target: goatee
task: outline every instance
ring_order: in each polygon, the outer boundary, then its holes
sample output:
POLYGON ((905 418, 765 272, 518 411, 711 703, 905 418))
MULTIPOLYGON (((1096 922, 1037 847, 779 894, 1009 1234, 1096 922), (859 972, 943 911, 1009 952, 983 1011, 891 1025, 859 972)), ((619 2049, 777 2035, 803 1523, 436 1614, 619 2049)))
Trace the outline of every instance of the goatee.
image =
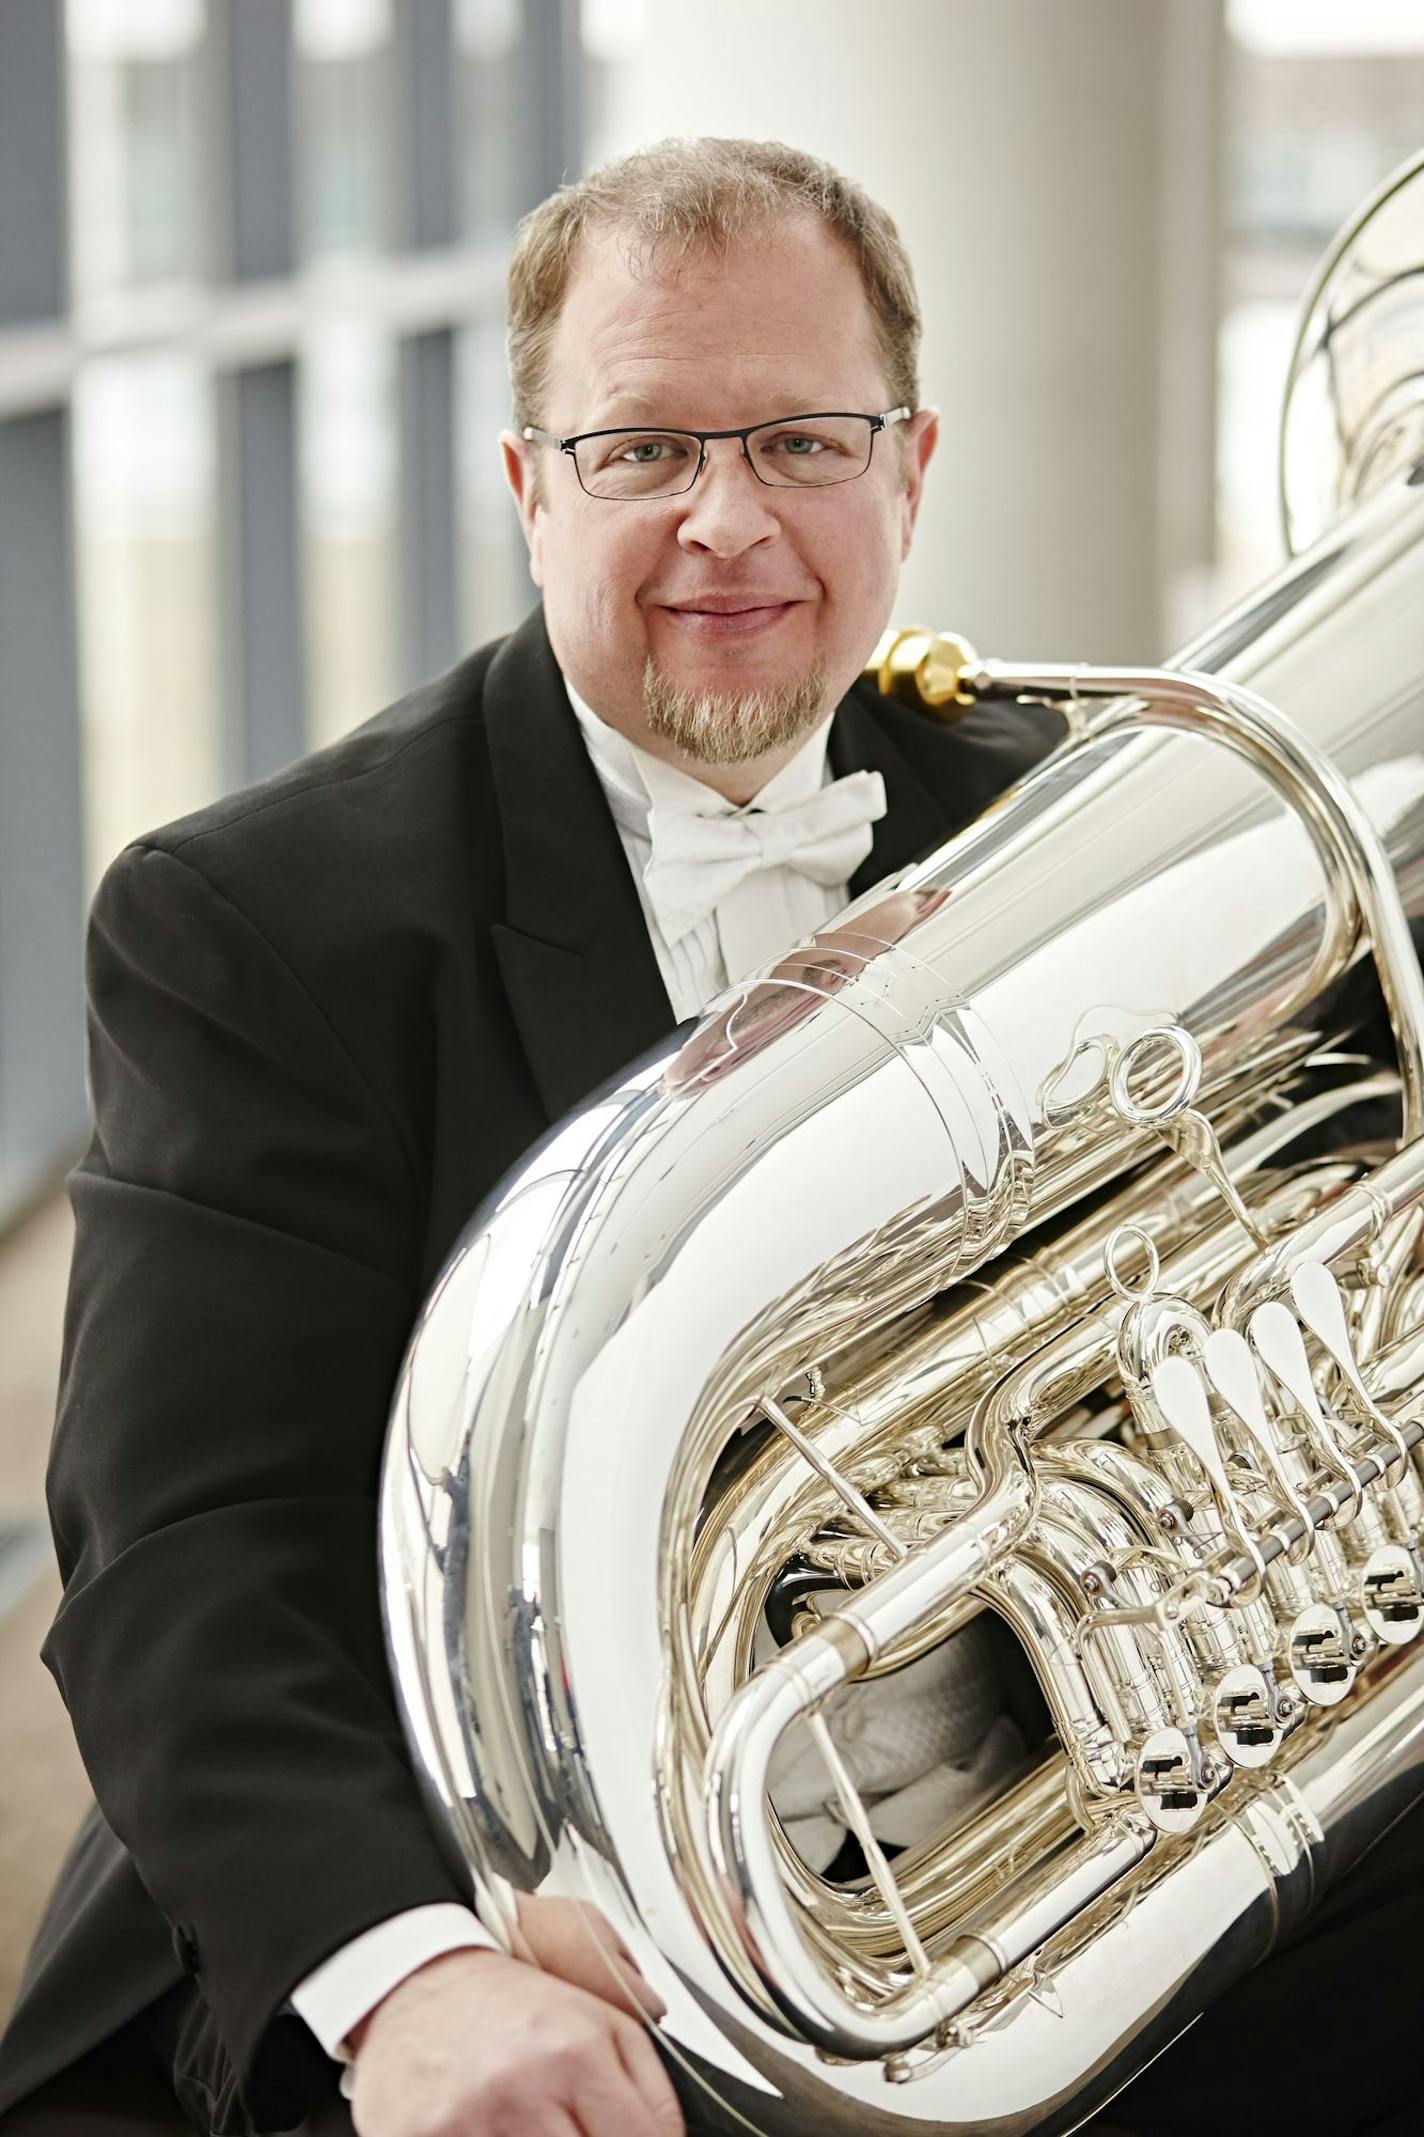
POLYGON ((711 764, 740 764, 800 738, 816 725, 824 710, 826 679, 824 664, 817 659, 799 680, 771 688, 749 691, 694 690, 671 685, 648 656, 644 672, 644 712, 649 729, 695 761, 711 764))

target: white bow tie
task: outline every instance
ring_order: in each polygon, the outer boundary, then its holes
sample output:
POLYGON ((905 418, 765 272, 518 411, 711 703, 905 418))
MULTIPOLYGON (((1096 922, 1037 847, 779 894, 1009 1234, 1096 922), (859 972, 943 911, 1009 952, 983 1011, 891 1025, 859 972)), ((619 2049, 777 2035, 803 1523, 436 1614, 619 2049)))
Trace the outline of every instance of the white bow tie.
POLYGON ((830 885, 846 881, 872 849, 871 825, 886 814, 884 782, 880 772, 860 771, 835 780, 807 798, 778 808, 756 809, 745 814, 701 815, 653 805, 646 819, 653 849, 642 878, 658 925, 669 947, 702 921, 729 892, 751 872, 786 864, 819 884, 830 885))

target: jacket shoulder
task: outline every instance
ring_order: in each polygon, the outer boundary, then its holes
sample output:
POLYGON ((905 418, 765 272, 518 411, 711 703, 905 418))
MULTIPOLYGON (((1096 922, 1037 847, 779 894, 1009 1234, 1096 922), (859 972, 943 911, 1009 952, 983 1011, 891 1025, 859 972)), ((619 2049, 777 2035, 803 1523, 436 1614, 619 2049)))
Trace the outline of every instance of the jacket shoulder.
POLYGON ((1021 777, 1063 740, 1065 730, 1061 717, 1049 707, 1006 702, 979 704, 953 720, 944 720, 931 711, 882 694, 869 679, 862 676, 852 688, 855 697, 930 791, 942 799, 957 819, 972 815, 1021 777))

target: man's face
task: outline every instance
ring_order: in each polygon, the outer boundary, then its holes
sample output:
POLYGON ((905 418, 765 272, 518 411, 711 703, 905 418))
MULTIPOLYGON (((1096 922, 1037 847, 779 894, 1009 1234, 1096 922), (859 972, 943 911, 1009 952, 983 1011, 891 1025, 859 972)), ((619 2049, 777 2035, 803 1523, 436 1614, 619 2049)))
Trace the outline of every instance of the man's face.
MULTIPOLYGON (((840 701, 887 622, 936 431, 935 412, 923 409, 909 425, 903 454, 893 429, 878 436, 864 476, 823 487, 770 487, 757 479, 734 439, 710 442, 703 472, 689 491, 661 500, 604 500, 584 494, 570 456, 503 435, 506 471, 517 500, 554 651, 571 683, 609 723, 658 755, 728 761, 754 753, 738 746, 737 726, 779 702, 803 733, 840 701), (700 744, 667 723, 667 704, 698 707, 700 744)), ((883 412, 891 405, 866 299, 854 261, 818 222, 806 216, 742 240, 721 257, 697 253, 670 274, 655 260, 635 279, 612 231, 586 238, 574 264, 551 350, 547 405, 537 412, 542 427, 560 436, 625 425, 718 429, 818 411, 883 412)))

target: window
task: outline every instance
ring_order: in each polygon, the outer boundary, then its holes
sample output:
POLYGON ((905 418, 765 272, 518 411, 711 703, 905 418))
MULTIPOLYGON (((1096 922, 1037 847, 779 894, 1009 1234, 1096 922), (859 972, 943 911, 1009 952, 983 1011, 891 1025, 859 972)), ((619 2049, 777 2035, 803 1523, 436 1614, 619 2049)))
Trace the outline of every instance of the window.
POLYGON ((1415 0, 1353 0, 1348 8, 1329 0, 1229 0, 1230 68, 1230 149, 1227 182, 1227 241, 1219 367, 1218 548, 1221 595, 1231 601, 1277 569, 1284 555, 1277 502, 1278 429, 1283 391, 1303 294, 1331 237, 1384 177, 1419 147, 1424 100, 1424 13, 1415 0))

